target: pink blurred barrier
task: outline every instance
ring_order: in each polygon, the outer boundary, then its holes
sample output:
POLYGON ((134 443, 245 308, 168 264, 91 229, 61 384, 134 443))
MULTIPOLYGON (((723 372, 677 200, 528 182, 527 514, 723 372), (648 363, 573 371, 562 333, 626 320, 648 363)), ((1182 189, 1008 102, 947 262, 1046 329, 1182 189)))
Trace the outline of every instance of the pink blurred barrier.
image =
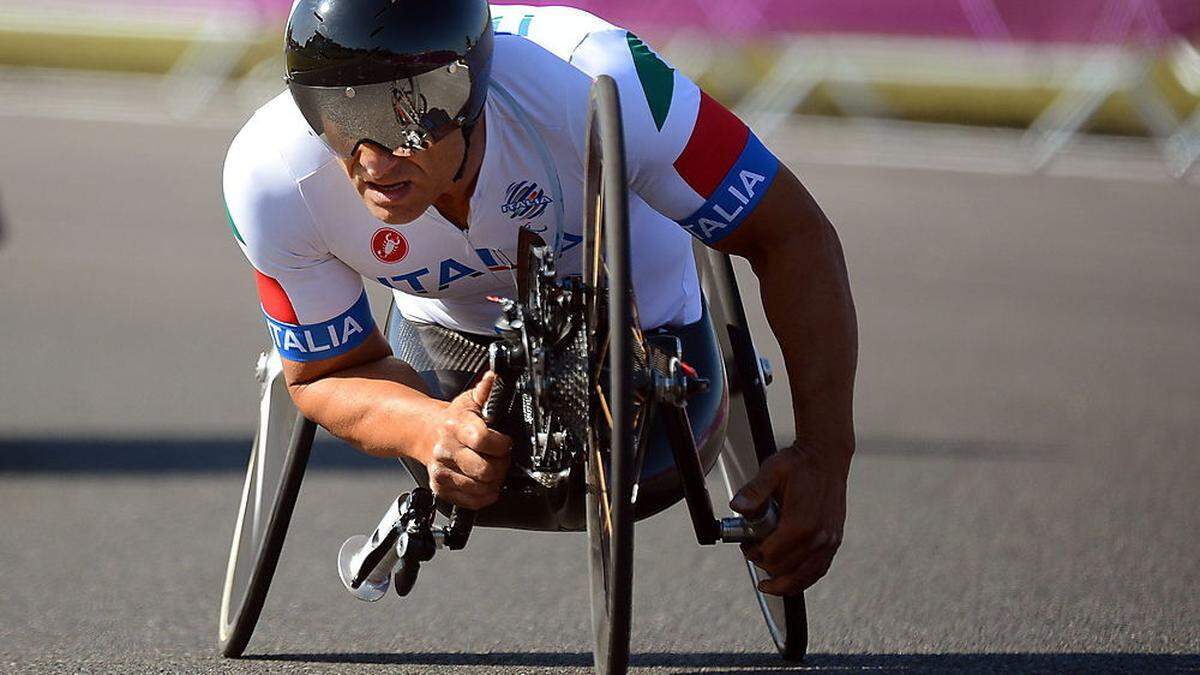
POLYGON ((800 33, 859 33, 1034 42, 1161 42, 1177 35, 1200 34, 1200 0, 742 0, 738 2, 715 0, 567 0, 563 2, 532 1, 534 5, 565 4, 582 8, 626 26, 694 27, 724 34, 800 33))
MULTIPOLYGON (((784 121, 820 83, 831 82, 842 90, 857 90, 856 101, 871 101, 872 70, 882 59, 859 59, 844 45, 830 50, 824 36, 879 42, 873 38, 918 37, 948 43, 991 45, 1001 49, 1075 53, 1069 80, 1060 83, 1060 96, 1032 123, 1028 134, 1034 167, 1043 167, 1079 132, 1113 94, 1126 93, 1146 127, 1164 142, 1164 150, 1177 173, 1184 174, 1200 159, 1200 109, 1182 122, 1166 103, 1150 75, 1160 54, 1183 39, 1200 38, 1200 0, 532 0, 518 4, 575 6, 642 33, 660 45, 677 47, 689 40, 703 44, 693 52, 706 52, 713 38, 735 40, 780 38, 786 49, 738 105, 738 112, 751 119, 764 136, 784 121)), ((179 0, 175 7, 254 15, 262 25, 278 27, 292 0, 179 0)), ((235 63, 225 52, 203 48, 184 62, 184 67, 226 77, 235 63)), ((159 0, 109 0, 109 4, 144 8, 148 14, 163 7, 159 0)), ((954 58, 939 61, 935 71, 954 71, 954 58)), ((702 75, 705 65, 693 67, 693 76, 702 75)), ((904 72, 905 81, 913 82, 913 72, 904 72)), ((841 107, 853 114, 853 103, 841 107)))
MULTIPOLYGON (((499 3, 504 4, 565 5, 582 8, 617 24, 637 29, 694 28, 732 36, 771 34, 851 33, 1030 42, 1102 43, 1139 42, 1162 42, 1179 35, 1200 35, 1200 0, 741 0, 734 2, 727 0, 534 0, 526 3, 499 3)), ((241 5, 274 15, 287 13, 291 0, 191 0, 191 4, 216 7, 241 5)), ((153 0, 136 0, 153 7, 153 0)))

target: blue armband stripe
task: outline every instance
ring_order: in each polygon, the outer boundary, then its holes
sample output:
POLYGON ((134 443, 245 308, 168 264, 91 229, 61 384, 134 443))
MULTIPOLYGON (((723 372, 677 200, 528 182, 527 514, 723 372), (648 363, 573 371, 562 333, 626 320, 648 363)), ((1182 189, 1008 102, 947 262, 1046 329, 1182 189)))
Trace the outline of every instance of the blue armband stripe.
POLYGON ((756 207, 772 183, 778 171, 779 164, 777 159, 752 132, 740 156, 709 199, 694 213, 678 223, 708 246, 718 242, 733 232, 756 207))
POLYGON ((294 325, 275 320, 264 312, 273 344, 283 359, 300 362, 320 361, 343 354, 362 344, 376 327, 365 290, 353 306, 338 316, 326 322, 307 325, 294 325))

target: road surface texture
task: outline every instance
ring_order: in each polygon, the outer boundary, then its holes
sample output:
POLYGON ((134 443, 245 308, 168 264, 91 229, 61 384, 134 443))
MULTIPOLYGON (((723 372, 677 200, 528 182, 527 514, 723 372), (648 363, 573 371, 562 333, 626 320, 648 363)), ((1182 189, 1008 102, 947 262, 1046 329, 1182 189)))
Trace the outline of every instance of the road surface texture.
MULTIPOLYGON (((925 143, 891 146, 890 162, 836 161, 880 153, 872 137, 803 125, 772 141, 826 208, 845 243, 862 329, 857 405, 859 447, 852 477, 846 540, 832 572, 809 592, 812 670, 1050 672, 1200 670, 1200 462, 1200 188, 1128 171, 1113 157, 1096 174, 1029 176, 988 166, 904 168, 902 159, 931 151, 925 143)), ((221 121, 207 125, 108 121, 104 114, 35 114, 9 108, 0 130, 0 514, 0 671, 150 673, 588 673, 591 658, 585 537, 478 530, 466 552, 436 557, 409 598, 362 604, 343 591, 333 565, 341 540, 373 526, 388 500, 408 485, 397 464, 359 457, 333 440, 318 445, 262 621, 243 661, 222 660, 215 649, 219 594, 254 415, 252 362, 266 339, 249 272, 225 223, 219 189, 220 165, 233 128, 221 121)), ((735 548, 698 548, 678 507, 637 527, 634 671, 660 673, 756 673, 788 670, 774 655, 735 548)), ((790 435, 782 364, 777 363, 773 410, 781 440, 790 435)))

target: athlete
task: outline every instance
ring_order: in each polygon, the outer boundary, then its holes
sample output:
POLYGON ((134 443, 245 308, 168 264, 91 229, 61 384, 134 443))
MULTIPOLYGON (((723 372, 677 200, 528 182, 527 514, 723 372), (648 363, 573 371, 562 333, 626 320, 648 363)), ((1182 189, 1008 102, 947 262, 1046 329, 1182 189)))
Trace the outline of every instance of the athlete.
POLYGON ((771 497, 781 505, 779 528, 763 542, 743 548, 747 556, 773 575, 760 586, 765 593, 796 594, 825 575, 842 539, 848 474, 854 446, 852 393, 857 354, 856 320, 840 244, 831 224, 797 178, 736 118, 632 33, 571 7, 489 6, 481 0, 296 0, 286 30, 287 90, 258 110, 234 139, 225 162, 223 188, 234 236, 256 273, 261 304, 294 401, 304 415, 373 456, 406 458, 424 466, 439 498, 478 509, 496 501, 508 467, 511 439, 485 426, 479 413, 494 377, 490 374, 448 402, 435 396, 410 364, 398 358, 372 318, 362 279, 389 287, 402 319, 415 326, 439 326, 475 340, 492 334, 499 311, 487 296, 516 297, 512 267, 520 229, 553 236, 561 250, 559 272, 579 273, 585 132, 590 85, 602 73, 616 79, 622 103, 629 178, 633 284, 644 328, 686 326, 701 319, 702 305, 690 240, 692 236, 719 250, 748 259, 759 279, 767 316, 784 352, 794 405, 797 441, 768 460, 730 506, 741 513, 757 513, 771 497))

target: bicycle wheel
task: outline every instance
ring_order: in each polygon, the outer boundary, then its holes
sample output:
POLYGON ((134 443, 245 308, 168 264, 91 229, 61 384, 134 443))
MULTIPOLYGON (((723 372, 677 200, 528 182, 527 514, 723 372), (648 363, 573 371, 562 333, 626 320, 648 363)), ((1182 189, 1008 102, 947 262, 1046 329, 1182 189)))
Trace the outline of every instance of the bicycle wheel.
MULTIPOLYGON (((782 597, 763 593, 757 589, 758 582, 771 577, 768 573, 747 560, 746 565, 757 601, 770 635, 782 657, 790 661, 801 661, 806 653, 808 636, 806 607, 803 594, 782 597)), ((758 467, 757 459, 744 450, 738 450, 736 444, 727 441, 719 459, 729 497, 733 498, 739 488, 752 478, 758 467), (753 470, 745 472, 751 466, 753 470)), ((730 428, 735 426, 731 419, 730 428)))
POLYGON ((258 428, 252 448, 234 532, 223 590, 219 621, 219 640, 222 655, 235 658, 242 654, 254 631, 273 577, 306 467, 316 427, 299 413, 288 394, 278 355, 273 351, 260 367, 265 376, 261 399, 258 428))
MULTIPOLYGON (((729 498, 756 475, 760 463, 776 451, 772 425, 767 407, 766 382, 750 333, 737 283, 729 257, 721 252, 704 248, 701 280, 705 295, 709 300, 718 334, 729 368, 731 403, 724 448, 719 458, 729 498)), ((807 613, 803 594, 784 597, 765 594, 757 590, 758 581, 769 577, 768 573, 747 561, 747 569, 770 636, 783 658, 793 661, 802 660, 806 653, 808 638, 807 613)))
POLYGON ((622 129, 617 88, 612 78, 602 75, 592 87, 586 148, 584 242, 584 283, 587 295, 586 322, 588 335, 590 428, 587 455, 587 526, 589 539, 595 669, 602 675, 624 674, 628 664, 632 592, 633 511, 631 500, 636 442, 633 377, 636 326, 629 267, 628 213, 622 129))

